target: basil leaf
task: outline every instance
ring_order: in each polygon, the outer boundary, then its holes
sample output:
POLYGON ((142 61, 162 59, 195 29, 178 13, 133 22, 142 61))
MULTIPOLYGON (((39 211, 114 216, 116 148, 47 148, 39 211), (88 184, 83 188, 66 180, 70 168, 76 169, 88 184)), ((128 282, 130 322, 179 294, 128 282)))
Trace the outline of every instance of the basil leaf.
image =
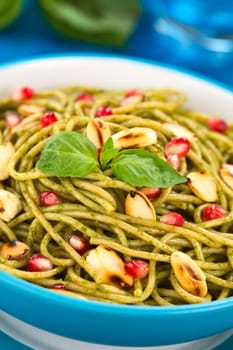
POLYGON ((105 0, 93 0, 89 1, 81 0, 39 0, 39 4, 45 16, 55 29, 65 35, 74 39, 100 44, 119 46, 123 46, 136 26, 140 11, 138 10, 140 9, 138 0, 119 0, 115 1, 105 0))
POLYGON ((0 29, 1 29, 9 25, 10 24, 18 17, 22 10, 22 0, 1 0, 0 3, 0 29))
POLYGON ((122 181, 134 186, 144 186, 158 188, 162 188, 172 186, 177 184, 186 182, 186 178, 180 175, 169 163, 158 156, 148 151, 140 149, 131 149, 120 152, 111 164, 112 171, 115 176, 122 181))
POLYGON ((103 169, 105 169, 107 166, 111 161, 113 159, 116 157, 120 150, 120 148, 114 148, 114 144, 112 139, 111 137, 105 142, 100 154, 100 162, 103 169))
POLYGON ((71 131, 63 132, 50 137, 43 150, 40 158, 37 164, 37 168, 44 173, 60 177, 83 177, 95 171, 98 166, 97 153, 96 147, 90 140, 80 133, 71 131))

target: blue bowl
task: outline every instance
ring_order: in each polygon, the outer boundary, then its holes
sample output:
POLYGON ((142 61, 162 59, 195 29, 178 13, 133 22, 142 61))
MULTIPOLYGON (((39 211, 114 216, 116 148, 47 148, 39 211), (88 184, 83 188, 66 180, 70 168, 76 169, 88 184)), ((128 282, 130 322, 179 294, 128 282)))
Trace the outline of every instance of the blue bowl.
MULTIPOLYGON (((200 339, 233 328, 233 298, 200 304, 169 307, 120 305, 80 299, 53 292, 19 279, 0 270, 0 308, 4 311, 20 320, 44 330, 60 335, 86 342, 118 346, 153 346, 175 344, 200 339)), ((102 86, 107 88, 152 87, 170 87, 185 91, 189 96, 190 105, 205 112, 220 115, 226 118, 231 118, 230 113, 233 109, 233 99, 231 90, 198 76, 166 66, 158 65, 151 62, 114 56, 70 55, 71 56, 48 57, 33 59, 4 66, 0 70, 0 84, 10 91, 19 86, 25 84, 33 86, 39 89, 55 86, 79 84, 102 86)))

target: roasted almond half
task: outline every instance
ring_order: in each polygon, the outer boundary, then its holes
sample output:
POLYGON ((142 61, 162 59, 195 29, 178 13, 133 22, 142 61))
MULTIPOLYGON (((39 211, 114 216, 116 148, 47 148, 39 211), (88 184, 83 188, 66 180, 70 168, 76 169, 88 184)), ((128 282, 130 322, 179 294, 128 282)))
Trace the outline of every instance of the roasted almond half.
POLYGON ((8 164, 10 159, 13 155, 15 152, 15 150, 13 145, 11 142, 7 142, 1 145, 0 146, 0 181, 3 180, 7 179, 9 175, 8 168, 8 164))
POLYGON ((18 106, 17 111, 22 115, 26 117, 36 113, 44 112, 45 111, 45 107, 40 105, 34 104, 22 104, 18 106))
POLYGON ((171 265, 175 274, 176 278, 180 284, 185 290, 193 295, 201 297, 205 297, 208 291, 205 274, 203 272, 197 264, 197 263, 192 260, 188 255, 182 252, 174 252, 171 256, 171 265))
POLYGON ((219 171, 221 177, 224 182, 233 190, 233 165, 231 164, 223 164, 219 171))
POLYGON ((113 135, 112 136, 114 147, 118 148, 142 148, 156 143, 157 139, 157 135, 155 131, 152 129, 144 127, 135 127, 130 129, 121 131, 113 135))
POLYGON ((164 128, 165 128, 173 134, 178 137, 183 137, 187 138, 190 142, 194 141, 196 137, 194 133, 187 128, 179 124, 168 122, 166 122, 162 124, 164 128))
POLYGON ((3 189, 0 189, 0 219, 1 219, 6 222, 8 222, 16 216, 22 209, 22 205, 20 200, 19 197, 11 192, 7 191, 3 189))
POLYGON ((133 95, 135 96, 130 96, 126 98, 122 101, 121 105, 125 107, 126 106, 133 106, 143 101, 144 97, 143 95, 133 95))
POLYGON ((86 261, 92 268, 95 272, 95 279, 97 283, 104 283, 113 285, 117 287, 132 286, 133 282, 133 277, 126 273, 124 262, 116 252, 109 248, 103 245, 100 245, 96 248, 91 250, 86 257, 86 261))
POLYGON ((87 123, 86 134, 88 139, 93 142, 98 149, 102 148, 102 147, 109 137, 111 137, 111 131, 109 125, 105 123, 102 119, 92 119, 87 123))
POLYGON ((130 191, 126 197, 125 202, 125 213, 130 216, 143 218, 147 219, 156 220, 156 215, 155 210, 153 206, 150 201, 145 194, 139 191, 130 191))
POLYGON ((218 187, 216 182, 212 175, 206 172, 192 172, 187 175, 187 177, 188 183, 190 188, 195 195, 201 199, 207 202, 213 202, 217 201, 218 197, 218 187))
POLYGON ((18 260, 26 256, 30 249, 28 245, 23 242, 16 240, 12 240, 14 241, 7 242, 3 244, 0 248, 0 256, 5 259, 8 260, 18 260))

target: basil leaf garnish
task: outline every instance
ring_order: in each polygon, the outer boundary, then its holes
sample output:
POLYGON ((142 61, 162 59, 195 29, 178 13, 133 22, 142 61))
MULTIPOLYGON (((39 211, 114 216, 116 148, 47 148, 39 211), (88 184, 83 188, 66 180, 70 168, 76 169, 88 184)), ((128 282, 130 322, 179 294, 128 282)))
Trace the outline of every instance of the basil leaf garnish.
POLYGON ((186 182, 185 177, 181 176, 169 163, 158 156, 148 151, 141 149, 128 149, 130 150, 121 151, 113 161, 111 164, 112 171, 115 176, 122 181, 134 186, 144 186, 158 188, 163 188, 186 182))
POLYGON ((110 137, 105 143, 101 151, 100 156, 100 162, 103 169, 105 169, 110 162, 116 157, 120 150, 120 148, 114 148, 114 146, 112 138, 110 137))
MULTIPOLYGON (((135 149, 121 150, 114 147, 112 138, 109 138, 103 147, 100 157, 100 161, 102 169, 110 165, 116 178, 133 186, 142 186, 162 188, 167 187, 186 182, 186 178, 182 176, 166 161, 155 154, 143 149, 135 149)), ((62 177, 83 177, 95 171, 99 165, 98 161, 97 150, 94 144, 86 137, 78 132, 70 131, 66 131, 50 137, 43 150, 40 158, 37 164, 37 168, 44 173, 55 176, 62 177)))
POLYGON ((1 0, 0 3, 0 29, 4 28, 11 24, 21 13, 23 8, 23 1, 21 0, 1 0))
POLYGON ((71 131, 66 131, 50 137, 43 150, 40 159, 37 164, 37 168, 44 173, 60 177, 83 177, 95 171, 98 166, 97 153, 96 147, 90 140, 80 133, 71 131))
POLYGON ((115 1, 107 0, 93 0, 89 1, 77 0, 39 0, 38 3, 44 15, 54 28, 61 33, 71 38, 98 44, 116 46, 123 46, 133 32, 137 24, 140 13, 140 3, 136 0, 119 0, 115 1))

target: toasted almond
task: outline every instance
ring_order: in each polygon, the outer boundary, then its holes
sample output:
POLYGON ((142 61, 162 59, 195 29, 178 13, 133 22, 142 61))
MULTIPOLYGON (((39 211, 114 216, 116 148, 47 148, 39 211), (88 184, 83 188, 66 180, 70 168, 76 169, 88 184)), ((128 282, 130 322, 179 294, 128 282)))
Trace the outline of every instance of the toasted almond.
POLYGON ((157 135, 155 131, 152 129, 144 127, 135 127, 127 130, 123 130, 113 135, 112 136, 114 147, 118 148, 140 148, 148 146, 157 142, 157 135))
POLYGON ((143 96, 141 95, 133 95, 135 96, 130 96, 126 98, 122 101, 121 105, 125 107, 126 106, 133 106, 143 101, 143 96))
POLYGON ((156 215, 155 210, 153 206, 150 201, 145 194, 139 191, 130 191, 130 193, 126 196, 125 203, 125 210, 126 214, 130 216, 139 217, 147 219, 156 220, 156 215))
POLYGON ((100 245, 96 248, 91 250, 86 257, 87 263, 92 267, 95 272, 95 279, 97 283, 104 283, 113 285, 117 287, 132 286, 133 282, 132 276, 128 275, 125 270, 124 262, 115 251, 103 245, 100 245))
POLYGON ((196 296, 202 297, 206 296, 208 291, 205 274, 203 272, 197 264, 197 263, 192 260, 188 255, 182 252, 174 252, 171 256, 171 265, 178 281, 183 288, 188 292, 196 296))
POLYGON ((22 104, 18 106, 17 111, 22 115, 26 117, 36 113, 44 112, 45 111, 45 107, 40 105, 32 104, 22 104))
POLYGON ((9 176, 8 166, 10 159, 13 155, 15 152, 15 150, 13 144, 10 142, 3 143, 5 144, 0 145, 0 181, 3 180, 7 179, 9 176))
POLYGON ((14 241, 7 242, 3 244, 0 248, 0 256, 5 259, 8 260, 18 260, 26 256, 30 249, 28 245, 23 242, 16 240, 12 240, 14 241))
POLYGON ((206 172, 192 172, 187 175, 187 177, 188 183, 190 188, 196 196, 197 196, 201 199, 207 202, 213 202, 217 201, 218 197, 218 187, 216 182, 212 175, 206 172))
POLYGON ((163 126, 164 127, 171 132, 176 136, 179 137, 183 137, 187 138, 190 142, 194 141, 196 138, 195 134, 191 131, 185 127, 179 124, 168 122, 166 122, 162 124, 163 126))
POLYGON ((109 125, 105 123, 102 119, 98 118, 99 119, 94 118, 96 119, 92 119, 88 122, 86 130, 87 138, 95 144, 95 145, 98 149, 102 148, 102 147, 108 138, 111 137, 111 131, 109 125))
POLYGON ((22 209, 22 205, 20 200, 17 195, 3 189, 0 189, 0 219, 2 219, 4 221, 8 222, 16 216, 22 209))
POLYGON ((231 164, 223 164, 221 168, 219 170, 220 175, 223 181, 233 190, 233 165, 231 164))

